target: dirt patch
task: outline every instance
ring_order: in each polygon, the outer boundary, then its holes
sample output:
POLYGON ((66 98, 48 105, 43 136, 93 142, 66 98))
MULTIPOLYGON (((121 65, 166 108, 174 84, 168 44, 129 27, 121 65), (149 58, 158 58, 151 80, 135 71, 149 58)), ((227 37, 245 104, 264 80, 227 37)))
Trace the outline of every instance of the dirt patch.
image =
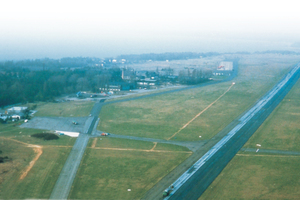
POLYGON ((20 180, 24 179, 27 175, 28 173, 42 154, 43 153, 42 148, 42 146, 36 145, 34 145, 26 143, 10 138, 2 138, 8 140, 10 140, 27 146, 25 147, 33 148, 34 152, 37 153, 37 154, 34 159, 30 162, 28 167, 26 169, 22 174, 20 177, 20 180))
POLYGON ((150 149, 150 151, 154 151, 155 148, 157 144, 157 142, 154 142, 154 145, 152 149, 150 149))
POLYGON ((43 153, 42 148, 41 146, 35 145, 28 145, 28 147, 32 147, 37 154, 34 159, 30 162, 28 167, 26 169, 22 174, 20 177, 20 180, 24 179, 27 175, 30 170, 31 170, 35 163, 39 158, 42 154, 43 153))
POLYGON ((97 138, 96 137, 93 141, 91 148, 95 148, 97 142, 97 138))

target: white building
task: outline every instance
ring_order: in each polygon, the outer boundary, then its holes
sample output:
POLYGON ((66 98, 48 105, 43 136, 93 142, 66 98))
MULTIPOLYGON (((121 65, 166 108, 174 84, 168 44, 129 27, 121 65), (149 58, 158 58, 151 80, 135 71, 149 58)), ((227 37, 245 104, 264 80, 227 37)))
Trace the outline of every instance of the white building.
POLYGON ((27 107, 13 107, 7 110, 9 113, 19 113, 27 109, 27 107))
POLYGON ((232 71, 233 69, 233 63, 231 62, 225 61, 224 61, 220 62, 220 63, 217 70, 219 70, 232 71))

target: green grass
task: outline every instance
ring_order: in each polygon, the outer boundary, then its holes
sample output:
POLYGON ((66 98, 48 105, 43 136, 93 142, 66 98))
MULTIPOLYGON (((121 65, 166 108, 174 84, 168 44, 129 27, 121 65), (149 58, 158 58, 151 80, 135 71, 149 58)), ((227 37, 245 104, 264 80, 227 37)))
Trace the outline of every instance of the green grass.
MULTIPOLYGON (((131 149, 145 150, 149 150, 153 148, 155 143, 151 142, 141 141, 136 140, 124 139, 117 138, 103 137, 99 137, 101 138, 97 138, 96 146, 94 147, 111 148, 131 149)), ((191 152, 188 148, 176 145, 169 144, 157 143, 154 149, 154 150, 173 151, 182 151, 191 152)), ((91 147, 94 140, 95 139, 91 139, 89 142, 88 146, 90 146, 91 147)))
MULTIPOLYGON (((167 139, 170 137, 200 112, 213 102, 229 88, 232 82, 228 82, 180 92, 153 97, 145 99, 107 105, 102 108, 100 115, 101 120, 96 129, 108 132, 118 134, 152 138, 167 139)), ((276 82, 289 70, 291 65, 285 65, 281 64, 271 68, 264 67, 260 65, 252 65, 252 62, 241 60, 239 67, 239 75, 234 82, 236 83, 229 92, 174 137, 173 140, 190 141, 205 140, 211 138, 220 131, 252 105, 264 94, 273 87, 276 82)))
POLYGON ((300 123, 299 125, 300 117, 300 88, 299 90, 300 83, 300 79, 279 105, 272 113, 245 145, 245 147, 251 148, 255 148, 256 144, 261 144, 263 149, 275 149, 295 151, 300 151, 300 145, 299 147, 300 140, 299 136, 300 132, 300 123))
MULTIPOLYGON (((239 156, 235 156, 232 160, 199 199, 287 199, 299 199, 300 177, 299 172, 300 156, 288 156, 261 154, 263 153, 250 153, 242 152, 239 156)), ((244 146, 244 148, 258 148, 255 144, 260 144, 260 149, 287 150, 290 151, 300 151, 299 142, 300 124, 299 126, 300 116, 300 88, 300 79, 283 100, 254 134, 244 146)))
POLYGON ((27 199, 25 198, 44 199, 49 198, 55 183, 71 149, 76 139, 65 136, 58 136, 61 138, 57 140, 45 141, 38 138, 30 137, 31 134, 44 132, 42 130, 22 128, 18 127, 19 123, 10 123, 6 124, 0 124, 0 148, 3 152, 3 156, 7 156, 12 159, 11 162, 0 164, 0 199, 27 199), (36 155, 36 154, 31 147, 27 147, 27 144, 33 144, 43 146, 42 150, 43 152, 28 174, 23 180, 19 180, 22 173, 29 165, 29 164, 36 155), (61 148, 57 146, 65 146, 61 148))
POLYGON ((55 103, 41 103, 37 104, 37 106, 36 110, 39 111, 34 115, 37 116, 58 117, 77 117, 88 116, 95 102, 85 101, 67 101, 69 102, 55 103))
MULTIPOLYGON (((97 138, 96 148, 87 148, 75 179, 69 198, 74 199, 140 199, 151 187, 183 161, 192 154, 187 148, 168 144, 159 144, 153 149, 156 151, 148 152, 144 150, 149 150, 154 147, 154 143, 141 141, 104 137, 102 138, 97 138), (98 148, 114 148, 116 149, 97 149, 98 148), (131 149, 129 150, 121 150, 123 149, 131 149), (131 188, 131 192, 127 190, 131 188)), ((93 137, 89 142, 88 146, 91 147, 95 139, 93 137)))
POLYGON ((33 149, 17 142, 6 140, 2 138, 0 141, 1 145, 1 149, 5 155, 12 159, 12 161, 0 165, 1 172, 0 177, 0 199, 44 199, 49 198, 60 172, 71 149, 71 147, 67 148, 57 148, 45 147, 42 154, 26 177, 22 180, 19 179, 22 173, 27 167, 29 163, 35 156, 33 149))
MULTIPOLYGON (((119 148, 136 149, 140 149, 147 150, 152 148, 153 147, 153 143, 152 142, 148 142, 132 140, 115 138, 103 137, 99 138, 97 138, 97 142, 95 147, 110 148, 119 148)), ((93 140, 88 141, 91 143, 93 140)))
POLYGON ((171 152, 165 152, 161 153, 155 152, 129 151, 106 150, 92 149, 88 148, 85 154, 74 182, 69 198, 74 199, 103 199, 107 200, 112 199, 139 199, 156 183, 176 166, 187 158, 191 154, 171 152), (131 188, 131 192, 127 190, 131 188))
POLYGON ((215 199, 299 199, 300 193, 300 183, 299 181, 300 177, 299 173, 300 157, 278 156, 272 156, 257 154, 256 155, 250 154, 242 154, 245 156, 235 156, 222 172, 202 195, 198 200, 215 199))

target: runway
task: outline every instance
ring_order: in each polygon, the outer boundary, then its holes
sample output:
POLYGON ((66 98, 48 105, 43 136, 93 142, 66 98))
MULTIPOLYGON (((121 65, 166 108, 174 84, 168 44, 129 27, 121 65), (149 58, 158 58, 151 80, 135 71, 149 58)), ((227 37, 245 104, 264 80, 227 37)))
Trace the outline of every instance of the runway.
POLYGON ((241 148, 281 101, 290 90, 299 78, 299 66, 297 65, 271 90, 262 98, 247 112, 238 120, 239 122, 231 131, 215 145, 203 156, 175 181, 172 185, 174 188, 170 194, 170 195, 164 199, 198 199, 201 195, 212 182, 241 148))

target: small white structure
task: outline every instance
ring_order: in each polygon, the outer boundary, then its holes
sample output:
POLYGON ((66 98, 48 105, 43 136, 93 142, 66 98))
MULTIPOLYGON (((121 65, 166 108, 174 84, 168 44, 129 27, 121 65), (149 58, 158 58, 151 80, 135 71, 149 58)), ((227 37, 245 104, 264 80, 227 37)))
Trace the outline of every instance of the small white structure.
POLYGON ((220 63, 217 70, 219 70, 232 71, 233 69, 233 63, 231 62, 224 61, 220 62, 220 63))
POLYGON ((27 107, 13 107, 7 110, 9 113, 15 112, 16 113, 20 113, 22 111, 27 109, 27 107))
POLYGON ((16 119, 20 120, 21 118, 21 116, 19 115, 12 115, 12 117, 11 115, 12 119, 16 119))
POLYGON ((60 131, 56 131, 54 132, 60 135, 63 135, 61 134, 62 132, 64 136, 65 135, 72 137, 78 137, 79 136, 79 132, 74 132, 60 131))

